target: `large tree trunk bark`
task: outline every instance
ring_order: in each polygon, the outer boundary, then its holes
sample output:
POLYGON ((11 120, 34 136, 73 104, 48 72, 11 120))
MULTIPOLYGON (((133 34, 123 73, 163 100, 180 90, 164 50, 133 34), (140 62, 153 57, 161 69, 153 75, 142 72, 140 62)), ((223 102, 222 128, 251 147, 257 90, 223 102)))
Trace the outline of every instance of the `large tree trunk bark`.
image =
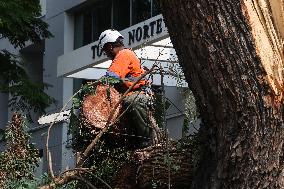
POLYGON ((123 165, 118 174, 115 180, 116 184, 115 188, 120 189, 147 189, 154 188, 165 189, 170 185, 172 189, 189 188, 192 182, 193 164, 192 162, 195 151, 195 146, 189 142, 193 140, 185 140, 183 141, 175 142, 171 141, 168 145, 164 142, 157 145, 135 150, 132 155, 127 162, 123 165))
MULTIPOLYGON (((202 117, 203 123, 200 132, 202 139, 202 147, 203 151, 198 169, 193 184, 193 188, 284 188, 283 137, 284 126, 283 121, 283 49, 281 33, 275 25, 276 21, 271 18, 271 11, 275 13, 275 9, 271 10, 275 4, 269 4, 269 0, 171 0, 160 0, 161 8, 171 39, 188 82, 196 98, 198 107, 202 117)), ((279 0, 279 4, 283 7, 283 1, 279 0)))

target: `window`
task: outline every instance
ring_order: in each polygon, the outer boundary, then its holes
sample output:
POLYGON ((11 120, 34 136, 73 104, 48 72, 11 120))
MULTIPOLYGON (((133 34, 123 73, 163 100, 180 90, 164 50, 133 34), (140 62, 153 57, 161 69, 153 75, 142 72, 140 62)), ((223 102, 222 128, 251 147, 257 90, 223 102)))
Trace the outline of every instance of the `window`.
POLYGON ((142 21, 150 18, 159 14, 159 11, 157 7, 157 0, 99 0, 91 6, 86 7, 80 10, 75 13, 75 23, 74 34, 75 32, 74 41, 74 49, 78 48, 98 40, 100 33, 106 29, 113 28, 120 31, 130 26, 138 23, 142 21))
POLYGON ((130 26, 130 1, 128 0, 114 0, 113 3, 113 28, 115 28, 117 30, 121 30, 126 28, 130 26))
POLYGON ((90 40, 92 33, 91 28, 92 24, 91 23, 89 18, 88 20, 90 13, 88 12, 86 13, 79 14, 75 16, 75 23, 74 34, 75 32, 74 39, 74 49, 76 49, 89 43, 90 43, 91 40, 90 40))
POLYGON ((99 37, 100 33, 107 29, 109 29, 111 26, 112 3, 110 0, 106 0, 96 4, 92 12, 92 15, 89 16, 92 17, 93 22, 92 23, 92 27, 93 31, 91 32, 93 33, 92 38, 90 42, 96 41, 99 37))
POLYGON ((109 0, 107 1, 101 1, 90 8, 84 9, 84 10, 77 13, 75 13, 75 23, 74 34, 75 32, 74 41, 74 49, 76 49, 80 47, 88 44, 92 42, 97 40, 101 32, 111 27, 111 8, 112 2, 109 0))
POLYGON ((132 23, 133 25, 138 23, 151 17, 151 0, 132 0, 132 23))
POLYGON ((152 6, 151 13, 152 13, 151 17, 153 17, 161 13, 159 7, 158 6, 158 2, 157 1, 159 0, 152 0, 152 6))

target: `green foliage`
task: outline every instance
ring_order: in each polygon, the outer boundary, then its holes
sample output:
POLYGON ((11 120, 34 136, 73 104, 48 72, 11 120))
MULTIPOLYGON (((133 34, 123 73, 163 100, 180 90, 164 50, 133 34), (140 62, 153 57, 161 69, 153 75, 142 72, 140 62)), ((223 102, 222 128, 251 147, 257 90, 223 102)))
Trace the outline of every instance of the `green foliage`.
POLYGON ((188 155, 188 159, 190 162, 192 166, 193 164, 193 169, 196 169, 199 161, 201 151, 200 146, 200 139, 199 135, 195 134, 193 135, 191 135, 185 136, 178 141, 177 145, 177 149, 181 150, 183 153, 188 155), (190 152, 188 151, 190 148, 190 152))
MULTIPOLYGON (((40 176, 42 177, 39 178, 28 178, 14 179, 10 179, 6 181, 5 185, 5 189, 33 189, 38 188, 38 187, 52 182, 51 176, 46 173, 40 176)), ((61 188, 72 189, 76 189, 69 186, 75 185, 71 182, 65 185, 67 186, 64 187, 59 187, 55 189, 63 189, 61 188)))
POLYGON ((37 180, 22 178, 24 179, 16 180, 11 180, 7 181, 6 185, 5 183, 5 188, 8 189, 33 189, 38 188, 36 187, 40 185, 39 184, 37 180))
POLYGON ((78 115, 76 115, 74 109, 72 108, 70 117, 70 121, 69 125, 68 134, 72 135, 72 146, 73 150, 78 151, 82 151, 91 141, 93 137, 93 135, 88 128, 87 128, 83 126, 82 125, 81 121, 78 115))
POLYGON ((10 86, 8 90, 13 97, 9 100, 9 106, 12 107, 12 110, 20 111, 21 110, 32 110, 35 112, 45 113, 45 109, 53 103, 55 102, 55 99, 51 97, 44 92, 44 89, 47 89, 50 85, 43 83, 36 83, 29 80, 22 80, 22 81, 14 85, 10 86))
POLYGON ((10 0, 8 1, 4 0, 0 0, 0 33, 3 38, 7 38, 15 47, 19 47, 21 48, 25 46, 25 42, 30 41, 34 43, 39 43, 42 39, 51 37, 52 35, 47 29, 49 25, 40 18, 41 14, 41 8, 38 0, 28 1, 30 0, 10 0))
POLYGON ((8 188, 10 188, 5 184, 11 185, 18 182, 20 183, 22 179, 33 179, 33 173, 34 169, 37 165, 38 159, 38 151, 33 144, 29 143, 30 135, 26 132, 27 127, 26 122, 22 118, 20 114, 13 113, 12 120, 8 125, 5 133, 7 144, 6 142, 7 149, 3 152, 0 153, 0 183, 8 188))
POLYGON ((72 106, 74 109, 78 109, 80 108, 83 101, 83 98, 87 95, 94 95, 95 93, 95 85, 93 83, 89 83, 87 84, 82 86, 78 92, 73 98, 73 102, 72 106))
POLYGON ((104 76, 100 78, 99 82, 103 84, 112 85, 118 84, 121 83, 121 80, 114 77, 110 77, 104 76))
POLYGON ((7 51, 0 51, 0 70, 3 72, 0 76, 0 92, 10 93, 12 97, 9 101, 9 105, 13 110, 20 111, 26 111, 28 114, 31 111, 42 113, 46 113, 44 111, 47 107, 53 103, 55 103, 55 99, 51 97, 44 92, 44 90, 51 86, 49 84, 43 83, 32 82, 23 68, 21 64, 18 60, 16 56, 13 55, 7 51))
MULTIPOLYGON (((5 188, 34 188, 33 170, 37 164, 38 158, 38 152, 34 145, 28 142, 30 137, 26 131, 26 124, 20 117, 14 118, 13 122, 9 124, 5 134, 7 142, 7 150, 0 153, 0 185, 5 184, 5 188)), ((44 90, 51 86, 49 84, 32 82, 29 78, 23 66, 18 57, 5 50, 0 50, 0 69, 1 73, 0 78, 0 92, 8 93, 12 96, 9 101, 9 105, 12 110, 21 111, 27 113, 28 118, 31 111, 35 112, 44 113, 44 109, 56 101, 44 92, 44 90)), ((45 38, 52 37, 51 33, 47 29, 48 25, 40 19, 40 8, 39 1, 15 0, 6 1, 0 0, 0 34, 1 38, 7 38, 15 48, 23 48, 26 42, 30 41, 34 43, 39 43, 45 38)))
POLYGON ((101 145, 95 150, 90 159, 89 166, 95 170, 94 175, 95 176, 88 174, 89 179, 97 186, 101 186, 98 188, 103 188, 104 184, 103 184, 96 178, 99 178, 110 184, 113 183, 115 178, 123 165, 129 160, 130 152, 124 147, 115 147, 115 148, 106 143, 101 143, 101 145))
POLYGON ((177 87, 182 87, 185 80, 185 76, 180 66, 178 65, 180 64, 170 64, 166 73, 168 75, 177 81, 177 87))
POLYGON ((165 101, 165 105, 163 102, 163 94, 161 88, 157 89, 156 88, 154 95, 154 105, 153 103, 154 109, 154 115, 156 122, 157 123, 159 128, 163 128, 165 114, 166 114, 165 110, 167 110, 171 105, 171 104, 166 98, 165 101))
MULTIPOLYGON (((194 125, 196 122, 199 116, 196 105, 194 96, 193 96, 192 92, 189 88, 185 88, 182 92, 184 96, 185 108, 185 116, 183 124, 182 133, 183 136, 187 135, 190 127, 194 127, 194 125)), ((196 131, 197 133, 197 130, 196 131)))
POLYGON ((72 146, 75 151, 80 151, 84 149, 91 141, 94 136, 90 131, 90 130, 83 125, 81 124, 84 124, 84 120, 82 120, 80 116, 81 106, 86 95, 94 95, 95 93, 96 85, 99 83, 103 83, 114 84, 118 82, 118 80, 114 78, 103 77, 97 82, 91 82, 87 84, 82 86, 75 96, 74 96, 72 100, 73 102, 72 106, 68 133, 72 135, 72 146))
POLYGON ((72 135, 72 148, 76 151, 80 151, 91 141, 92 135, 87 128, 81 126, 81 121, 78 114, 79 114, 82 103, 85 96, 89 94, 95 94, 95 87, 96 86, 91 83, 90 83, 81 87, 77 94, 73 97, 72 102, 73 100, 71 111, 69 126, 68 133, 70 135, 72 135))
MULTIPOLYGON (((170 64, 168 67, 168 71, 167 69, 166 74, 177 81, 177 87, 181 87, 181 93, 183 94, 185 107, 185 112, 184 110, 185 116, 182 129, 182 136, 183 136, 187 135, 190 127, 193 127, 197 120, 199 116, 199 114, 196 105, 194 96, 192 92, 189 88, 184 86, 185 76, 179 64, 170 64)), ((158 120, 161 118, 157 117, 157 121, 158 120)), ((159 100, 159 96, 157 99, 159 100)))
MULTIPOLYGON (((46 38, 52 37, 52 34, 47 29, 49 25, 40 18, 41 14, 41 8, 38 0, 28 1, 30 0, 0 0, 0 37, 8 39, 15 48, 23 48, 26 42, 39 43, 46 38)), ((13 110, 30 111, 44 113, 44 109, 55 102, 53 98, 49 97, 43 90, 51 86, 44 83, 36 83, 31 81, 19 60, 19 58, 5 50, 0 50, 0 69, 1 73, 0 78, 0 92, 9 93, 12 98, 9 104, 13 110)))
MULTIPOLYGON (((119 145, 120 140, 113 138, 106 133, 102 139, 101 138, 101 143, 97 144, 96 148, 92 150, 91 154, 88 159, 84 166, 91 168, 95 170, 93 174, 88 173, 84 174, 84 178, 92 182, 96 186, 102 189, 104 185, 98 178, 103 180, 107 183, 113 183, 115 177, 123 164, 128 160, 130 153, 127 148, 120 144, 119 145)), ((85 127, 80 125, 80 119, 74 115, 70 117, 76 121, 72 121, 72 127, 69 129, 72 129, 72 146, 73 150, 78 151, 83 151, 90 143, 94 139, 95 135, 91 133, 89 129, 85 127)), ((79 182, 76 188, 80 188, 81 184, 80 186, 79 182)))
MULTIPOLYGON (((78 187, 77 187, 79 183, 77 180, 73 180, 75 181, 72 181, 62 186, 58 186, 54 189, 78 189, 78 187)), ((86 186, 85 184, 84 186, 86 186)))
POLYGON ((5 92, 7 89, 10 83, 18 83, 23 78, 27 79, 26 78, 28 77, 24 69, 20 65, 20 63, 16 56, 12 54, 5 50, 1 50, 3 51, 0 51, 0 68, 1 72, 0 79, 0 86, 1 91, 5 92))
MULTIPOLYGON (((129 151, 122 145, 120 136, 114 139, 112 134, 105 133, 100 142, 88 158, 88 160, 85 164, 86 167, 92 168, 96 171, 93 174, 87 173, 84 174, 84 178, 90 181, 96 186, 99 186, 99 188, 103 188, 104 184, 97 178, 103 179, 106 183, 112 183, 118 171, 122 165, 127 159, 129 155, 129 151)), ((69 132, 72 136, 72 146, 73 150, 79 152, 84 150, 90 143, 96 135, 90 131, 90 129, 85 126, 85 124, 81 114, 80 116, 81 107, 83 100, 86 95, 95 94, 95 90, 96 84, 90 83, 81 87, 80 91, 77 94, 73 99, 73 104, 71 112, 69 127, 69 132)), ((114 79, 107 80, 110 78, 102 78, 99 83, 105 83, 106 79, 108 84, 114 84, 118 82, 114 79)), ((77 183, 77 188, 81 187, 80 183, 77 183)), ((86 185, 82 185, 83 188, 86 185)))

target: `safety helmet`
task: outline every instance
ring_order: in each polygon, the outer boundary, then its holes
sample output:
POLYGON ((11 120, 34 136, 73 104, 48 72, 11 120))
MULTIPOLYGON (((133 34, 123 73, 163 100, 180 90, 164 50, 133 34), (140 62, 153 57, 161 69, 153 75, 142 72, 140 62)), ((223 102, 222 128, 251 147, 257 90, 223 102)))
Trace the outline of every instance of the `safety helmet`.
POLYGON ((109 30, 106 30, 100 34, 99 41, 99 48, 102 50, 105 44, 111 42, 116 42, 116 41, 119 37, 123 38, 123 37, 117 30, 111 29, 107 29, 109 30))

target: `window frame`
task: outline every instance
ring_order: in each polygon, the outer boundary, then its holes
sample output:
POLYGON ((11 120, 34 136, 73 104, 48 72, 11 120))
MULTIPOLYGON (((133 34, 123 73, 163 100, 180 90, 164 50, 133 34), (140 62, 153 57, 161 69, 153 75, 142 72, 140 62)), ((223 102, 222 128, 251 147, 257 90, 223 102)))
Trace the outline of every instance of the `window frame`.
MULTIPOLYGON (((88 11, 90 11, 92 12, 91 17, 91 32, 92 32, 91 36, 91 40, 89 44, 95 41, 94 36, 94 13, 95 7, 98 2, 96 2, 91 5, 92 7, 86 6, 75 12, 74 13, 74 31, 76 31, 79 29, 75 27, 79 26, 76 24, 75 20, 77 20, 77 17, 83 16, 83 20, 84 19, 84 15, 83 14, 88 11)), ((133 25, 133 0, 129 0, 129 25, 125 28, 135 25, 134 23, 133 25)), ((74 50, 86 45, 85 43, 84 45, 84 36, 83 36, 79 37, 82 38, 83 42, 79 43, 76 41, 76 35, 77 32, 74 32, 74 41, 73 48, 74 50), (75 41, 78 43, 76 44, 75 45, 75 41), (82 45, 77 45, 80 44, 82 45)), ((114 26, 114 1, 118 1, 116 0, 110 0, 111 4, 111 11, 110 28, 113 28, 114 26)), ((154 9, 154 3, 152 2, 156 0, 150 0, 150 18, 153 17, 154 9)), ((80 34, 84 35, 84 32, 79 32, 77 33, 82 33, 80 34)))

